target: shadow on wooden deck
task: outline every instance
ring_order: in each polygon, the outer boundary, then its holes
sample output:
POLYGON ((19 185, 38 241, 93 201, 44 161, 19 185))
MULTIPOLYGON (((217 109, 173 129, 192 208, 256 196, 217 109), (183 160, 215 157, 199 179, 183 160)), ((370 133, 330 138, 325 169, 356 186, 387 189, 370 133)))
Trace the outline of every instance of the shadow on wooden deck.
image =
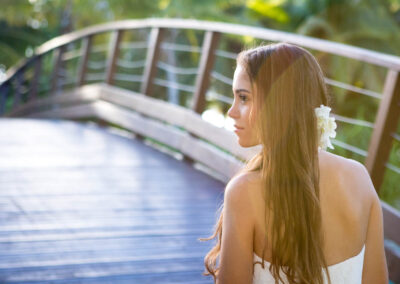
POLYGON ((0 283, 47 283, 212 283, 211 277, 202 276, 204 256, 213 243, 197 241, 199 237, 210 236, 216 217, 216 210, 222 201, 224 184, 184 163, 137 140, 111 133, 97 126, 62 120, 0 119, 0 283))

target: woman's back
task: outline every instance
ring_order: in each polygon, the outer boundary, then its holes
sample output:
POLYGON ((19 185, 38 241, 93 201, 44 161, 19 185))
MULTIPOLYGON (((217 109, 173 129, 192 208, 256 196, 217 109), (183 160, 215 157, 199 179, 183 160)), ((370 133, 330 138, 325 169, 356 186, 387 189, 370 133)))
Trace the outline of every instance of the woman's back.
MULTIPOLYGON (((320 183, 320 195, 322 222, 322 229, 325 241, 323 245, 323 250, 328 266, 336 265, 356 257, 361 255, 368 254, 368 244, 366 244, 368 231, 369 220, 373 199, 376 194, 374 188, 368 185, 369 177, 366 173, 362 174, 365 169, 361 164, 353 160, 348 159, 323 151, 319 153, 320 183), (365 252, 363 249, 366 243, 365 252)), ((258 259, 262 256, 266 231, 264 224, 265 220, 264 216, 265 210, 263 191, 259 177, 257 173, 252 173, 249 178, 252 185, 255 203, 254 209, 256 218, 254 233, 254 242, 253 246, 255 255, 258 259)), ((271 250, 268 244, 264 251, 264 260, 271 263, 271 250)), ((293 208, 292 214, 302 214, 293 208)), ((367 272, 363 275, 367 278, 367 272)), ((370 248, 372 253, 375 249, 370 248)), ((356 262, 355 258, 352 262, 356 262)))

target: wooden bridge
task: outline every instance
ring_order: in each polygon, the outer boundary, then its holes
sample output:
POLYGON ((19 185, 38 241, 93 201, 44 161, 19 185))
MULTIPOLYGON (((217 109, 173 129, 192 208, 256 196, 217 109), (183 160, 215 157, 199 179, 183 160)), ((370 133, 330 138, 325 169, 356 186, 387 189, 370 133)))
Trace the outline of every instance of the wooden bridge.
POLYGON ((0 200, 0 283, 28 282, 77 283, 213 283, 201 274, 204 256, 210 244, 201 243, 198 238, 207 236, 215 220, 215 213, 222 198, 223 184, 190 166, 131 137, 110 133, 95 125, 85 125, 63 120, 18 119, 0 119, 1 139, 0 200))
MULTIPOLYGON (((0 282, 9 283, 82 283, 212 283, 211 279, 202 276, 204 256, 212 244, 199 242, 198 238, 209 236, 217 216, 216 211, 222 201, 224 184, 259 148, 244 149, 239 147, 232 131, 211 124, 204 119, 204 110, 216 105, 225 111, 231 103, 231 74, 222 74, 223 70, 233 70, 234 60, 246 37, 266 42, 281 41, 293 43, 312 50, 324 68, 328 55, 376 67, 385 72, 382 91, 366 89, 326 76, 328 86, 370 98, 377 107, 374 121, 361 120, 335 113, 339 131, 341 126, 365 127, 371 133, 367 149, 336 139, 334 144, 351 155, 358 155, 365 164, 379 193, 388 174, 400 176, 400 168, 389 158, 393 145, 400 142, 398 123, 400 111, 400 58, 345 45, 272 30, 220 23, 190 20, 150 19, 123 21, 100 25, 55 38, 37 48, 34 55, 8 71, 6 79, 0 86, 0 154, 0 282), (180 67, 181 62, 194 64, 180 67)), ((400 284, 400 212, 382 200, 384 213, 385 247, 391 280, 400 284)))

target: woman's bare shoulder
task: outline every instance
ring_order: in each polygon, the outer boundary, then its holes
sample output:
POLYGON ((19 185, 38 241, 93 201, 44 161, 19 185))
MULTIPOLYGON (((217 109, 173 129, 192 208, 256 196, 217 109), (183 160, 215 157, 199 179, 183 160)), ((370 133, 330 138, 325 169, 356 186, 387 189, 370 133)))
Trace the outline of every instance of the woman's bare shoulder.
POLYGON ((341 166, 348 167, 357 166, 357 164, 362 164, 355 160, 351 159, 332 153, 325 151, 320 151, 320 157, 319 155, 320 160, 324 161, 329 167, 336 167, 341 166))
POLYGON ((369 174, 364 164, 356 160, 331 153, 325 151, 321 151, 321 154, 320 158, 327 160, 327 165, 332 169, 330 170, 336 169, 336 172, 353 176, 353 178, 364 178, 369 175, 369 174))
POLYGON ((371 202, 374 197, 376 193, 375 189, 372 182, 368 171, 364 164, 358 161, 353 159, 347 158, 331 153, 323 151, 321 154, 320 158, 324 159, 325 165, 322 166, 327 174, 332 173, 340 182, 344 190, 348 191, 352 191, 354 194, 358 193, 362 196, 367 199, 371 202))
POLYGON ((228 182, 227 187, 234 187, 251 188, 254 186, 259 185, 261 181, 261 176, 259 172, 255 171, 243 171, 235 176, 228 182))
POLYGON ((243 206, 247 206, 253 209, 255 205, 258 201, 259 195, 258 196, 259 189, 261 185, 261 180, 259 172, 241 172, 241 173, 233 177, 228 183, 225 189, 225 199, 232 199, 240 201, 243 206))

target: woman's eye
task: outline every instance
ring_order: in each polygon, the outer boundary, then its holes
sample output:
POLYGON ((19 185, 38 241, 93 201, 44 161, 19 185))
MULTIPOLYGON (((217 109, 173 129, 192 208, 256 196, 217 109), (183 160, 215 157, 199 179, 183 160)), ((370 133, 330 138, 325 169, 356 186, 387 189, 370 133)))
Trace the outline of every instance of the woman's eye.
POLYGON ((244 102, 246 102, 248 99, 246 95, 239 95, 240 100, 244 102))

